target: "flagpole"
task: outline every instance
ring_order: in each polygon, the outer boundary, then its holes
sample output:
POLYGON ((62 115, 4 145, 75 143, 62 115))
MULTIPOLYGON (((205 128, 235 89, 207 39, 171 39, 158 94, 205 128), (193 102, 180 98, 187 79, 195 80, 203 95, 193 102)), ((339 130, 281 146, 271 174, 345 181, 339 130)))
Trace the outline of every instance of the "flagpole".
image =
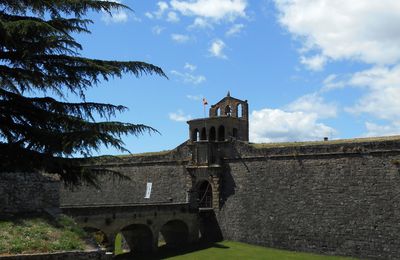
POLYGON ((206 118, 206 106, 208 103, 206 99, 206 98, 203 97, 203 106, 204 118, 203 116, 204 120, 203 118, 204 122, 204 126, 206 133, 206 141, 208 138, 207 133, 206 118))

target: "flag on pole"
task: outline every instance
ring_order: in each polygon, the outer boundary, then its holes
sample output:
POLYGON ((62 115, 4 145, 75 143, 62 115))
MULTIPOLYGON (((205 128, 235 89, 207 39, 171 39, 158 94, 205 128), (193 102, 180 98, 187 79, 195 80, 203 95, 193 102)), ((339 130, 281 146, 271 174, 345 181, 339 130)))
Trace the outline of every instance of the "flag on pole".
POLYGON ((204 99, 203 97, 202 101, 204 106, 208 105, 208 103, 205 97, 204 99))

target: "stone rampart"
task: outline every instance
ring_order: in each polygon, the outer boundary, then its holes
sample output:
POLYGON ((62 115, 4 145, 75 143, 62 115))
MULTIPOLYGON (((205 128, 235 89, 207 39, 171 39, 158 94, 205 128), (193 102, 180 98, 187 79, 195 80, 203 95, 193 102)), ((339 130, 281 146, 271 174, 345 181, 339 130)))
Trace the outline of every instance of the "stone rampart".
POLYGON ((273 146, 257 149, 248 145, 238 143, 226 151, 225 166, 221 187, 221 211, 217 211, 217 217, 225 239, 233 240, 273 247, 338 255, 347 255, 365 258, 390 259, 400 259, 400 242, 398 238, 400 233, 400 140, 382 141, 372 142, 340 143, 311 145, 273 146))
POLYGON ((117 205, 142 204, 150 204, 179 203, 187 201, 187 180, 188 176, 185 166, 189 159, 190 154, 185 142, 184 144, 171 151, 149 154, 124 156, 111 159, 109 158, 103 162, 99 162, 95 167, 102 167, 117 171, 130 179, 119 179, 108 174, 100 177, 100 187, 88 186, 84 185, 72 188, 62 187, 61 192, 61 206, 68 206, 117 205), (152 183, 150 198, 145 198, 147 183, 152 183))
POLYGON ((41 212, 44 210, 50 210, 59 208, 60 198, 59 191, 60 187, 60 183, 57 177, 47 175, 43 175, 39 173, 4 173, 0 173, 0 215, 10 215, 37 212, 41 212))

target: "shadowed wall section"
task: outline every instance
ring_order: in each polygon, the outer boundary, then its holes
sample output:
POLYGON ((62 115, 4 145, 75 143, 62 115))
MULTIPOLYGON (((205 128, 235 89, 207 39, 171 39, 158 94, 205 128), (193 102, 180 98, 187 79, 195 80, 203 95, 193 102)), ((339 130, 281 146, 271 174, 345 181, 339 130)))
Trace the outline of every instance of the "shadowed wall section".
POLYGON ((256 149, 247 145, 239 143, 227 149, 226 153, 231 159, 225 158, 221 197, 225 204, 216 214, 225 239, 246 242, 265 246, 340 255, 351 255, 364 258, 395 258, 400 255, 400 241, 397 236, 400 232, 400 194, 399 153, 400 143, 398 139, 394 141, 371 142, 331 145, 302 146, 256 149))

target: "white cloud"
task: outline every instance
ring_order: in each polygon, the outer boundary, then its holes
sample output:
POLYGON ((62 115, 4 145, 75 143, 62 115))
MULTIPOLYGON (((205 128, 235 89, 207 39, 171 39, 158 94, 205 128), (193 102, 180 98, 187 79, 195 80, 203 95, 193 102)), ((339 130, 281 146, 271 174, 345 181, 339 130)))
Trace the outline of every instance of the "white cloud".
POLYGON ((194 75, 190 73, 186 72, 183 73, 175 70, 172 70, 171 73, 179 78, 185 83, 197 85, 205 81, 206 81, 206 77, 202 75, 194 75))
POLYGON ((186 95, 187 98, 191 100, 198 101, 202 100, 203 96, 204 95, 186 95))
POLYGON ((197 85, 205 81, 206 81, 206 77, 202 75, 194 75, 193 73, 197 68, 197 66, 186 62, 184 66, 184 70, 186 70, 186 72, 181 72, 174 70, 171 71, 171 75, 172 74, 176 76, 185 83, 197 85))
POLYGON ((170 11, 172 12, 168 12, 167 19, 168 22, 172 22, 175 23, 180 21, 180 19, 177 14, 178 13, 174 12, 170 11))
POLYGON ((145 15, 147 17, 150 19, 153 19, 154 17, 154 15, 152 13, 148 12, 146 12, 145 15))
POLYGON ((231 27, 225 34, 227 37, 239 35, 243 28, 244 28, 244 24, 235 24, 231 26, 231 27))
POLYGON ((180 34, 171 34, 171 39, 176 42, 179 43, 187 43, 185 42, 189 41, 190 37, 186 35, 180 34))
POLYGON ((210 28, 208 29, 213 29, 213 26, 208 21, 208 20, 198 17, 196 17, 194 21, 189 27, 189 29, 197 28, 201 29, 210 28))
POLYGON ((161 1, 157 3, 158 7, 158 10, 153 14, 159 19, 163 16, 164 12, 168 9, 168 4, 165 2, 161 1))
POLYGON ((223 52, 226 46, 225 44, 222 40, 218 39, 217 39, 212 42, 210 47, 209 49, 209 53, 213 56, 218 58, 227 59, 227 57, 223 52))
POLYGON ((366 122, 365 125, 367 132, 365 135, 366 136, 385 136, 396 135, 400 134, 400 122, 393 122, 392 124, 386 125, 379 125, 374 123, 368 122, 366 122))
POLYGON ((169 119, 170 119, 177 122, 185 122, 191 119, 192 118, 191 115, 187 115, 181 110, 176 111, 178 112, 173 112, 169 113, 169 119))
MULTIPOLYGON (((316 53, 320 56, 332 60, 341 60, 345 59, 361 61, 369 64, 388 65, 393 65, 400 61, 400 26, 400 1, 392 0, 367 0, 359 1, 337 0, 274 0, 280 14, 279 19, 280 23, 303 44, 303 57, 308 52, 316 53)), ((313 63, 308 59, 304 60, 305 65, 310 65, 320 69, 324 63, 320 58, 315 58, 313 63)))
POLYGON ((361 114, 363 113, 374 116, 375 118, 388 120, 391 121, 400 121, 400 65, 399 65, 391 69, 378 67, 374 68, 354 74, 352 78, 348 81, 348 85, 367 88, 366 93, 357 101, 355 105, 346 109, 349 112, 356 114, 361 114))
POLYGON ((167 2, 161 1, 157 2, 157 4, 158 8, 157 11, 151 12, 146 12, 145 15, 147 17, 150 19, 155 19, 153 18, 160 19, 162 18, 164 13, 168 10, 169 7, 167 2))
POLYGON ((152 29, 152 33, 158 35, 160 35, 165 28, 157 25, 158 26, 154 26, 152 29))
MULTIPOLYGON (((126 11, 122 9, 115 9, 111 11, 111 14, 107 13, 108 12, 103 11, 103 14, 101 18, 106 24, 117 23, 124 23, 128 21, 128 15, 126 11)), ((121 1, 115 0, 111 0, 112 2, 121 3, 121 1)), ((136 20, 138 19, 137 17, 136 20)))
POLYGON ((197 66, 189 63, 187 61, 184 66, 184 70, 185 69, 192 71, 195 71, 197 68, 197 66))
POLYGON ((324 56, 320 55, 314 55, 316 56, 309 57, 301 56, 300 58, 300 62, 305 65, 308 69, 316 71, 319 71, 323 69, 327 60, 328 59, 324 56))
POLYGON ((301 97, 296 100, 288 105, 287 104, 286 110, 293 112, 298 112, 311 113, 316 114, 318 118, 331 118, 337 116, 337 105, 333 103, 326 103, 323 98, 319 95, 315 93, 311 94, 308 94, 301 97))
POLYGON ((343 79, 339 79, 341 78, 339 75, 335 74, 329 74, 323 81, 323 86, 321 90, 322 92, 329 91, 336 89, 340 89, 345 87, 346 85, 345 80, 343 79))
POLYGON ((246 15, 245 10, 247 6, 247 0, 205 0, 183 1, 173 0, 169 2, 173 9, 180 12, 182 15, 191 16, 196 16, 215 21, 219 21, 223 20, 232 21, 239 17, 245 17, 246 15))
POLYGON ((252 112, 250 118, 250 142, 275 142, 296 141, 300 141, 323 140, 324 137, 331 137, 336 134, 336 130, 322 123, 319 123, 317 114, 313 113, 297 112, 288 112, 278 109, 270 109, 267 108, 252 112))

